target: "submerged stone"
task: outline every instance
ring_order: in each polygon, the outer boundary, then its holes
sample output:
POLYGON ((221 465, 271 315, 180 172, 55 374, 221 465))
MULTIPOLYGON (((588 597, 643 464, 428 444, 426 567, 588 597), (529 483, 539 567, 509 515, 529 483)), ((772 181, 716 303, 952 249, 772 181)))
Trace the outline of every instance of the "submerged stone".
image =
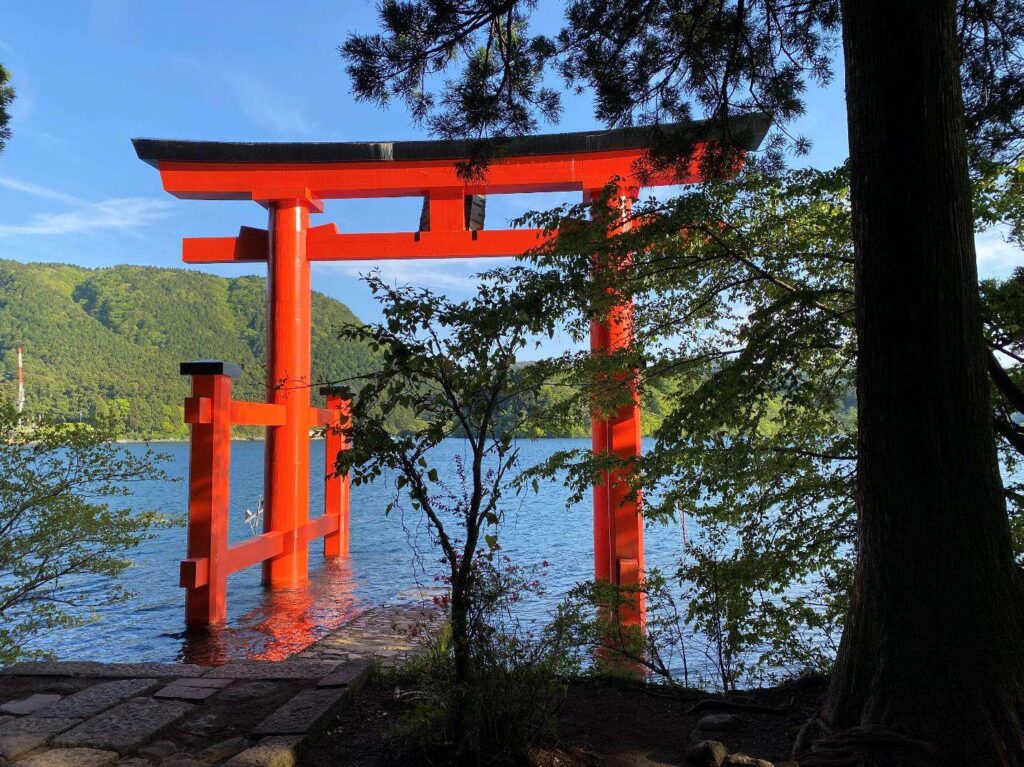
POLYGON ((40 709, 53 704, 61 700, 62 696, 57 694, 33 694, 26 698, 16 701, 11 701, 0 706, 0 713, 22 716, 34 713, 40 709))

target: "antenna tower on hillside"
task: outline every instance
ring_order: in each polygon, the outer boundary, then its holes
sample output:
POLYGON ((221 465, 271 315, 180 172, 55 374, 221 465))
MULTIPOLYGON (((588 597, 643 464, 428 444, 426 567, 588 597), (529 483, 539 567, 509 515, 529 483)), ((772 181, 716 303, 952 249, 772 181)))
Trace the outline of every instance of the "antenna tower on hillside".
POLYGON ((18 347, 18 385, 17 408, 19 414, 23 413, 26 398, 25 393, 23 366, 23 352, 21 347, 18 347))

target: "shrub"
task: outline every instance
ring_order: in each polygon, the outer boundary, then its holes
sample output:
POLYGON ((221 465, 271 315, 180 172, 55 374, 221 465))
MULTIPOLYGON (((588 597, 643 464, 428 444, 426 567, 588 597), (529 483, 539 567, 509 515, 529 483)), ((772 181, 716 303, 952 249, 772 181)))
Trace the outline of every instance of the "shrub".
POLYGON ((403 669, 397 679, 401 697, 411 705, 394 732, 399 747, 425 765, 503 765, 526 762, 532 745, 555 735, 555 714, 564 697, 567 679, 580 670, 568 625, 558 620, 536 632, 519 622, 513 607, 531 594, 542 593, 537 571, 515 565, 495 549, 477 552, 471 599, 469 680, 461 684, 455 672, 451 631, 443 633, 423 656, 403 669))
POLYGON ((0 666, 30 655, 46 655, 43 651, 26 651, 26 643, 40 633, 85 623, 102 607, 126 599, 130 592, 114 581, 131 563, 126 554, 149 537, 163 518, 154 513, 137 513, 127 508, 111 509, 108 499, 130 495, 130 483, 167 477, 157 465, 160 457, 148 449, 140 456, 116 444, 117 424, 109 421, 93 423, 61 423, 39 420, 25 425, 12 405, 0 403, 0 666), (91 579, 104 579, 103 589, 81 588, 91 579))

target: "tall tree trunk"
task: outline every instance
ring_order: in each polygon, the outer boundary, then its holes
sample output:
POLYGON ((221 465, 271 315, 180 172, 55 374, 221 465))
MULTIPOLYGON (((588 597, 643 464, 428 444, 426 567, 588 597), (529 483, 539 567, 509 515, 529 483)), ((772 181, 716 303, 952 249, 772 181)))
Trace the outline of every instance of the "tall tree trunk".
POLYGON ((856 262, 859 555, 850 612, 821 720, 835 735, 802 764, 893 764, 1022 765, 1024 759, 1024 588, 1013 563, 1006 511, 995 450, 980 321, 954 0, 844 0, 843 20, 856 262), (855 762, 853 751, 875 756, 855 762))

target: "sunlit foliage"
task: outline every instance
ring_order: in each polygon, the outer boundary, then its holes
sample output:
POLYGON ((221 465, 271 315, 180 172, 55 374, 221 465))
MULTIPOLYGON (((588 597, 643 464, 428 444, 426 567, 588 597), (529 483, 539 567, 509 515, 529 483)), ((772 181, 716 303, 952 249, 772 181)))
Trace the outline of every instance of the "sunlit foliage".
POLYGON ((130 495, 132 485, 145 480, 168 479, 159 466, 160 456, 151 451, 133 452, 116 443, 117 430, 114 422, 60 424, 42 420, 22 421, 11 403, 0 404, 0 666, 22 657, 46 653, 25 647, 30 639, 35 647, 57 647, 57 630, 86 622, 101 612, 104 607, 124 600, 131 592, 116 579, 131 565, 131 550, 152 536, 156 526, 167 521, 157 512, 131 510, 118 500, 130 495))

